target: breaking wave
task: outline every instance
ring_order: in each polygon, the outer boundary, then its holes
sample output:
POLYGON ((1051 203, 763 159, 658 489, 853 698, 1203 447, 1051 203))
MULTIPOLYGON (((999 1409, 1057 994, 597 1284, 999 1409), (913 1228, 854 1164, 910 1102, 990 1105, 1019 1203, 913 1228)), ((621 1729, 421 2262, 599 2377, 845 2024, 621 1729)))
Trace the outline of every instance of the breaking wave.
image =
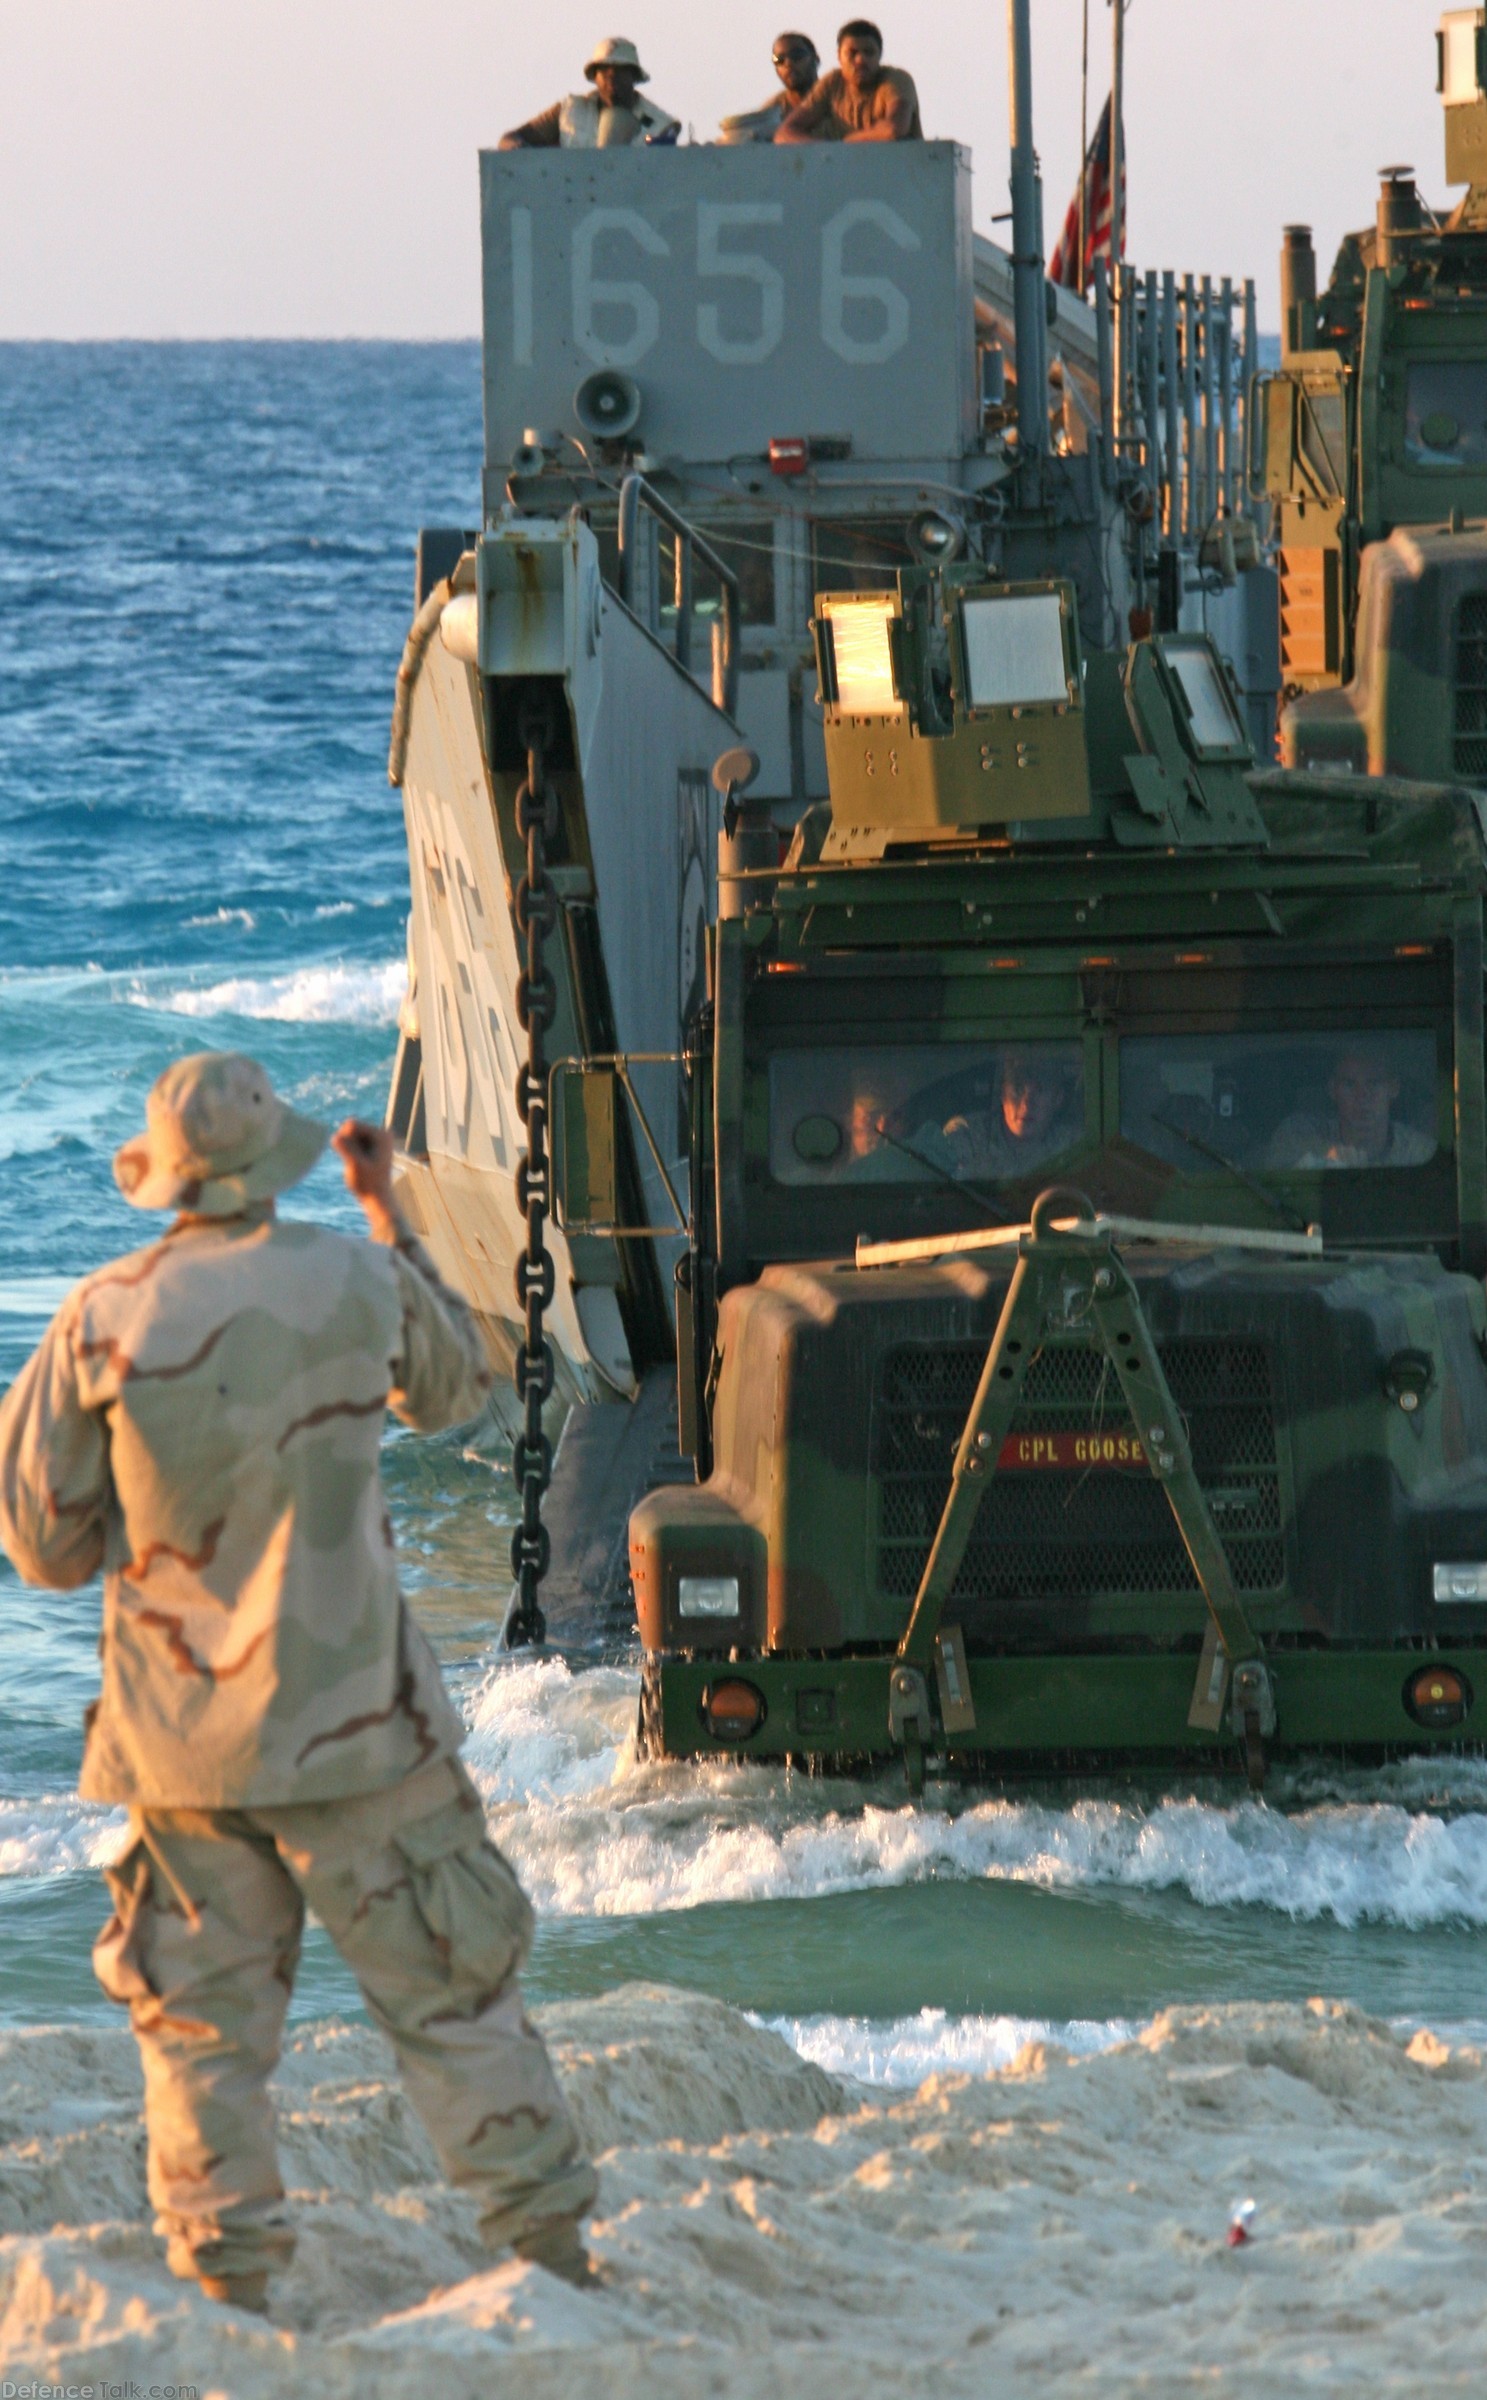
MULTIPOLYGON (((1275 1806, 1183 1794, 1051 1801, 934 1792, 914 1803, 887 1781, 873 1790, 735 1763, 643 1762, 635 1751, 636 1676, 619 1666, 577 1672, 548 1658, 491 1667, 468 1694, 466 1759, 487 1803, 494 1835, 518 1867, 539 1909, 576 1919, 635 1917, 714 1904, 799 1899, 933 1881, 1006 1881, 1054 1891, 1106 1888, 1184 1893, 1201 1908, 1260 1907, 1299 1922, 1487 1927, 1487 1768, 1480 1762, 1419 1762, 1373 1776, 1294 1778, 1275 1806)), ((97 1864, 117 1839, 117 1815, 58 1795, 0 1801, 0 1877, 44 1877, 97 1864)), ((1005 2045, 1021 2020, 984 2019, 967 2041, 1005 2045)), ((1069 2028, 1030 2028, 1038 2037, 1070 2042, 1069 2028)))
POLYGON ((637 1915, 713 1903, 795 1899, 938 1879, 1014 1881, 1056 1891, 1095 1887, 1182 1891, 1201 1907, 1262 1906, 1302 1922, 1487 1925, 1487 1770, 1479 1761, 1421 1762, 1374 1777, 1318 1778, 1324 1796, 1313 1800, 1298 1780, 1283 1807, 1173 1795, 1150 1800, 1079 1798, 1068 1804, 955 1795, 919 1802, 866 1798, 849 1783, 811 1782, 760 1766, 641 1763, 634 1750, 635 1678, 616 1667, 576 1674, 551 1659, 496 1668, 471 1696, 468 1760, 490 1808, 495 1829, 542 1907, 573 1916, 637 1915))
POLYGON ((831 2073, 863 2083, 916 2090, 929 2075, 940 2073, 985 2075, 1002 2070, 1030 2043, 1056 2046, 1078 2055, 1092 2055, 1134 2038, 1141 2028, 1136 2021, 1123 2019, 1054 2021, 1005 2015, 956 2016, 938 2008, 925 2008, 912 2017, 890 2021, 827 2015, 802 2017, 752 2016, 751 2020, 781 2035, 800 2056, 831 2073))
POLYGON ((130 996, 141 1005, 199 1019, 230 1016, 265 1021, 391 1025, 395 1022, 406 985, 406 964, 400 959, 375 965, 329 964, 303 967, 277 975, 232 977, 205 987, 189 986, 162 996, 137 988, 130 996))
POLYGON ((127 1823, 124 1812, 86 1804, 69 1794, 0 1800, 0 1878, 40 1878, 102 1867, 112 1862, 126 1835, 127 1823))

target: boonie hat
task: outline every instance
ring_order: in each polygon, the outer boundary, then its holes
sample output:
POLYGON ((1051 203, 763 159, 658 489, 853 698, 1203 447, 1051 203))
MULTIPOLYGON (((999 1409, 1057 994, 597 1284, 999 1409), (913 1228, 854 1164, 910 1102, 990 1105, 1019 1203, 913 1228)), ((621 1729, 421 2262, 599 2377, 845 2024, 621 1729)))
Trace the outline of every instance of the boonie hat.
POLYGON ((605 67, 629 67, 634 69, 638 83, 649 80, 648 73, 642 68, 636 46, 626 38, 612 37, 599 43, 584 68, 584 75, 592 81, 598 69, 605 67))
POLYGON ((184 1210, 199 1215, 227 1217, 298 1182, 322 1154, 330 1128, 290 1108, 277 1096, 263 1067, 243 1054, 205 1052, 178 1059, 161 1074, 148 1094, 146 1131, 121 1147, 114 1157, 114 1176, 122 1194, 134 1207, 184 1210))

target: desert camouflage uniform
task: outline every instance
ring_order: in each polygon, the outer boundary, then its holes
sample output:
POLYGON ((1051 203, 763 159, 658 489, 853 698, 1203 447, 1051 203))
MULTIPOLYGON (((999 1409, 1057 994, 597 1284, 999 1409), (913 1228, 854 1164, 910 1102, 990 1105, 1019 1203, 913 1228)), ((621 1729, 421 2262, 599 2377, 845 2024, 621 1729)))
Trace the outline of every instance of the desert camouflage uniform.
POLYGON ((276 1217, 263 1205, 231 1219, 183 1219, 160 1241, 91 1275, 71 1294, 0 1409, 0 1538, 26 1580, 71 1589, 104 1567, 103 1687, 89 1718, 81 1794, 130 1807, 130 1843, 109 1878, 116 1909, 94 1951, 103 1988, 128 2006, 145 2061, 152 2197, 178 2273, 240 2274, 290 2254, 266 2083, 276 2061, 308 1903, 351 1964, 452 2181, 472 2189, 493 2243, 588 2207, 596 2189, 539 2038, 524 2020, 517 1974, 530 1944, 532 1915, 514 1875, 486 1838, 480 1803, 456 1756, 463 1728, 400 1593, 377 1459, 386 1406, 423 1431, 458 1423, 478 1410, 490 1381, 475 1324, 410 1235, 387 1247, 276 1217))

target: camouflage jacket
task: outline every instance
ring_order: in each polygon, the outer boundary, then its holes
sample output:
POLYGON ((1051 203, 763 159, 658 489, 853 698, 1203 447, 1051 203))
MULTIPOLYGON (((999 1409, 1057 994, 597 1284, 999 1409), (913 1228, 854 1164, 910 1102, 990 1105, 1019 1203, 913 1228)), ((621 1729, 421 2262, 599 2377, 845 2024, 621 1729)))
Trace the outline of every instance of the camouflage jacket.
POLYGON ((0 1538, 25 1581, 67 1589, 105 1570, 101 1697, 90 1711, 80 1790, 86 1798, 151 1806, 273 1805, 368 1793, 461 1744, 462 1726, 400 1593, 378 1464, 386 1407, 422 1431, 462 1422, 480 1409, 491 1379, 474 1321, 410 1235, 391 1248, 257 1211, 232 1220, 184 1220, 153 1245, 91 1274, 71 1293, 0 1408, 0 1538))

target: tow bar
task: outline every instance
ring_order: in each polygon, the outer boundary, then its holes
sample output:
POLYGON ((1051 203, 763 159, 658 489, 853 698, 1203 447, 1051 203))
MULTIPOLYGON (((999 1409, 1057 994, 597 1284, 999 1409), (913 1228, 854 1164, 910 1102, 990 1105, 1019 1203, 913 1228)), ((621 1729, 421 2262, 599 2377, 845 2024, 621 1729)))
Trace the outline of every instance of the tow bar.
MULTIPOLYGON (((1208 1623, 1187 1719, 1190 1728, 1215 1732, 1226 1722, 1243 1749, 1251 1789, 1263 1788, 1267 1741, 1276 1732, 1276 1701, 1271 1674, 1243 1608, 1134 1284, 1114 1245, 1117 1226, 1142 1238, 1212 1245, 1216 1230, 1099 1219, 1085 1194, 1054 1186, 1038 1197, 1028 1226, 952 1238, 955 1250, 1017 1242, 1018 1260, 956 1452, 949 1492, 889 1680, 889 1736, 903 1752, 911 1789, 922 1789, 924 1752, 931 1735, 930 1683, 938 1682, 942 1709, 966 1686, 964 1648, 957 1628, 941 1630, 942 1615, 962 1563, 983 1497, 1015 1418, 1027 1372, 1049 1333, 1080 1334, 1107 1358, 1120 1385, 1152 1474, 1163 1487, 1206 1604, 1208 1623)), ((859 1267, 932 1252, 932 1240, 859 1245, 859 1267)), ((1235 1242, 1319 1250, 1319 1236, 1259 1236, 1234 1230, 1235 1242)))

